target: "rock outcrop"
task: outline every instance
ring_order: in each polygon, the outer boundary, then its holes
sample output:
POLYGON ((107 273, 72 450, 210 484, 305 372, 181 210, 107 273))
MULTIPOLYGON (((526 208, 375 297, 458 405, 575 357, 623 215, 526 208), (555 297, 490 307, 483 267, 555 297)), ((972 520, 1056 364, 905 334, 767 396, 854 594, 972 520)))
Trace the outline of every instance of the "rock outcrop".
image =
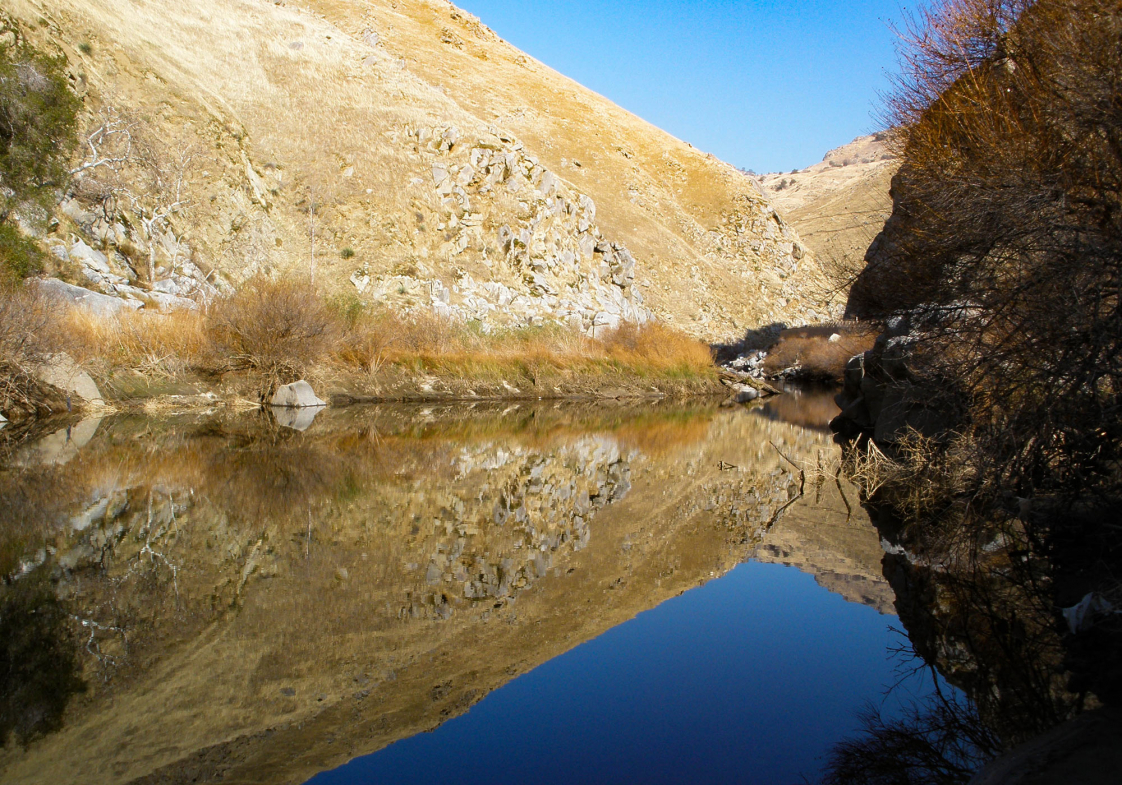
POLYGON ((899 316, 889 320, 885 331, 877 337, 874 348, 854 357, 847 363, 843 381, 843 388, 835 400, 843 412, 830 424, 833 429, 847 438, 855 438, 864 434, 883 446, 896 444, 913 432, 928 438, 944 438, 955 419, 952 415, 953 395, 934 395, 929 385, 915 384, 908 367, 910 357, 920 339, 918 334, 911 334, 909 319, 899 316))

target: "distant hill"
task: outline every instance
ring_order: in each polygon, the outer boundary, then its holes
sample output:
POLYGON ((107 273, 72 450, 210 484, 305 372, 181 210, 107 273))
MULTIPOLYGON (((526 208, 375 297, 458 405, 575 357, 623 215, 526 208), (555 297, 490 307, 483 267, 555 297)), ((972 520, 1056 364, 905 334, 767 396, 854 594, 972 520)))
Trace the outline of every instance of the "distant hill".
MULTIPOLYGON (((214 294, 259 271, 306 272, 330 292, 400 308, 427 308, 499 325, 559 320, 593 331, 626 320, 662 319, 706 340, 723 340, 770 322, 800 323, 828 317, 817 262, 754 182, 736 169, 654 127, 515 49, 471 15, 441 0, 186 0, 158 4, 136 0, 11 0, 4 5, 13 25, 36 46, 67 56, 74 88, 85 97, 87 128, 128 128, 136 141, 127 164, 98 167, 91 147, 80 149, 74 167, 87 166, 63 205, 57 229, 45 238, 64 278, 105 292, 160 305, 214 294)), ((102 136, 102 154, 124 140, 102 136)))
POLYGON ((791 223, 827 268, 836 265, 855 271, 862 269, 865 252, 893 210, 889 191, 892 178, 900 165, 883 134, 858 137, 852 142, 829 152, 819 164, 795 172, 766 174, 760 178, 761 185, 778 209, 791 223))

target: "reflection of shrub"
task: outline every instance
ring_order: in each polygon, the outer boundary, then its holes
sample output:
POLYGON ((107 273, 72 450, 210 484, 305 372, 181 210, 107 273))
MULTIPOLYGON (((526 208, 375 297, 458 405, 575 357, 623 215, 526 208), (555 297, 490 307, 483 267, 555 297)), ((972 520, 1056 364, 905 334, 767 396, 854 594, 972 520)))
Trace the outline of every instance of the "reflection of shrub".
POLYGON ((249 281, 232 297, 220 301, 212 308, 207 329, 221 365, 230 369, 257 369, 282 382, 298 378, 310 366, 322 358, 329 348, 335 331, 334 319, 324 302, 306 282, 290 279, 275 280, 259 277, 249 281))
POLYGON ((0 598, 0 746, 5 745, 13 734, 24 746, 37 736, 56 730, 61 726, 63 714, 71 696, 86 689, 80 677, 76 645, 70 632, 68 615, 49 590, 31 585, 31 579, 26 579, 4 590, 0 598))
POLYGON ((974 707, 962 699, 935 696, 925 702, 909 705, 898 719, 886 719, 875 706, 860 714, 863 736, 837 744, 829 754, 825 782, 829 785, 861 783, 868 785, 893 785, 897 783, 966 784, 984 762, 1001 751, 999 741, 981 721, 974 707))

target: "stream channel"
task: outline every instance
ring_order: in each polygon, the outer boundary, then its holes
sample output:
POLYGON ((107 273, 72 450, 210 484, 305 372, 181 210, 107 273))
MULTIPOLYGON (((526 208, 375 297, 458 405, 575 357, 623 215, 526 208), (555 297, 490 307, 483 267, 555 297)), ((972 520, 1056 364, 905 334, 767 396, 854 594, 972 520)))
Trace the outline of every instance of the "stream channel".
POLYGON ((708 402, 564 402, 352 407, 282 423, 267 412, 208 412, 159 417, 124 415, 85 420, 36 439, 8 439, 0 472, 0 591, 8 673, 0 678, 0 781, 7 783, 350 783, 815 782, 833 745, 859 730, 858 712, 871 703, 889 718, 934 689, 932 671, 910 656, 882 570, 884 549, 852 487, 834 478, 839 452, 826 425, 835 412, 830 393, 804 392, 733 410, 708 402))

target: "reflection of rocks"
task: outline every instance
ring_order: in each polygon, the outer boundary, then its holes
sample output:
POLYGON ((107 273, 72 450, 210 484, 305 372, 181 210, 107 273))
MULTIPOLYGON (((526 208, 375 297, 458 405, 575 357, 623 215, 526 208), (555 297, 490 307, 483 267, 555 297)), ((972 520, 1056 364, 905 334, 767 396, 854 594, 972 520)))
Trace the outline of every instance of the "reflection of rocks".
MULTIPOLYGON (((458 480, 468 479, 480 491, 468 495, 451 490, 425 502, 440 509, 439 517, 433 520, 434 538, 431 555, 423 576, 427 585, 445 587, 471 601, 503 600, 522 591, 547 574, 560 550, 580 551, 591 539, 589 523, 603 506, 623 498, 630 489, 630 467, 613 441, 600 438, 586 438, 553 454, 499 448, 463 455, 457 460, 458 480), (507 531, 498 550, 480 551, 478 535, 488 527, 507 531)), ((453 613, 442 591, 425 598, 433 613, 442 619, 453 613)), ((420 609, 415 602, 407 611, 416 616, 420 609)))
MULTIPOLYGON (((866 523, 847 522, 840 516, 806 516, 803 508, 797 508, 767 534, 753 557, 762 562, 777 563, 795 567, 814 576, 818 584, 850 601, 867 605, 884 614, 895 615, 893 591, 881 573, 882 550, 875 530, 866 523)), ((839 500, 833 500, 835 509, 842 504, 839 500)))
MULTIPOLYGON (((92 693, 70 712, 63 730, 23 751, 0 750, 0 778, 7 782, 67 781, 74 770, 97 782, 208 780, 294 782, 445 721, 519 674, 742 562, 797 491, 797 478, 769 442, 799 462, 831 447, 827 437, 742 411, 588 407, 584 404, 497 409, 453 407, 325 410, 305 435, 260 427, 255 415, 188 416, 166 421, 113 417, 42 493, 68 501, 51 535, 27 555, 20 570, 50 572, 98 656, 84 650, 92 693)), ((837 514, 825 505, 801 514, 799 501, 779 521, 837 514)))
POLYGON ((92 417, 81 421, 78 424, 61 429, 39 440, 21 452, 20 462, 28 465, 43 464, 64 464, 72 460, 93 438, 103 418, 99 417, 92 417))
POLYGON ((283 406, 270 406, 270 411, 277 424, 283 427, 302 432, 307 430, 311 426, 323 407, 313 406, 298 408, 283 406))

